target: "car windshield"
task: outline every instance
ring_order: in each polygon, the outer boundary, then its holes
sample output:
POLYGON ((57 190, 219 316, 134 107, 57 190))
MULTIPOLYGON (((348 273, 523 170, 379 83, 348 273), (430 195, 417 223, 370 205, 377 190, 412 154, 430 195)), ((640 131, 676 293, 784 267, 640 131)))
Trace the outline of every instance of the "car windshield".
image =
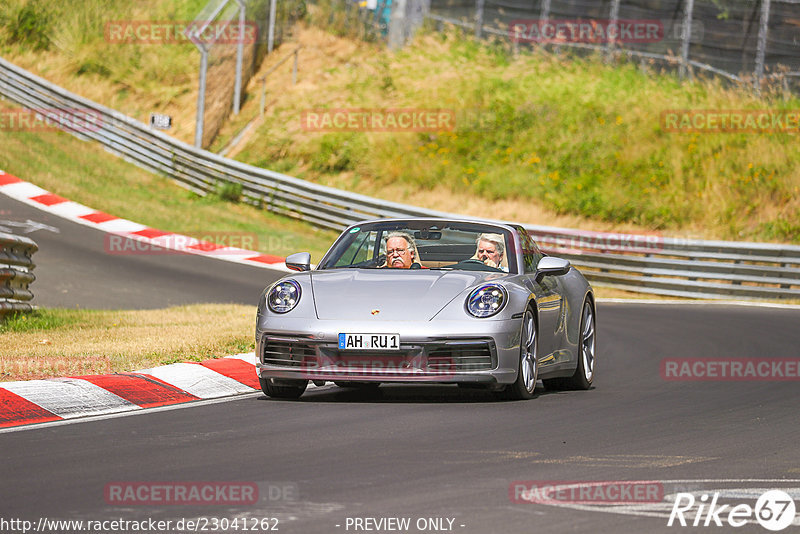
POLYGON ((362 268, 367 269, 399 268, 416 269, 477 270, 517 273, 516 256, 511 232, 504 228, 488 224, 444 221, 393 221, 365 223, 345 230, 319 265, 318 269, 362 268))

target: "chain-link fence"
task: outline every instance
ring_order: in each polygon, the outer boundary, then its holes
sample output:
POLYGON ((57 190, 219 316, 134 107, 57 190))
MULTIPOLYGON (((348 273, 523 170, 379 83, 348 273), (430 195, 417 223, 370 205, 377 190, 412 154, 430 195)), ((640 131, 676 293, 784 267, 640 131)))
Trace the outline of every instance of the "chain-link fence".
POLYGON ((201 52, 197 122, 195 146, 205 148, 211 144, 232 110, 237 114, 243 99, 243 89, 266 54, 290 36, 294 23, 305 14, 305 0, 211 0, 198 15, 187 33, 201 52))
POLYGON ((421 12, 439 28, 452 24, 461 27, 478 38, 505 41, 513 51, 524 47, 541 46, 557 49, 589 50, 610 54, 623 54, 646 60, 654 60, 679 68, 682 76, 702 71, 711 72, 734 82, 753 83, 757 89, 770 82, 785 90, 800 89, 800 0, 399 0, 392 14, 392 25, 396 25, 395 34, 407 38, 419 24, 415 20, 421 12))

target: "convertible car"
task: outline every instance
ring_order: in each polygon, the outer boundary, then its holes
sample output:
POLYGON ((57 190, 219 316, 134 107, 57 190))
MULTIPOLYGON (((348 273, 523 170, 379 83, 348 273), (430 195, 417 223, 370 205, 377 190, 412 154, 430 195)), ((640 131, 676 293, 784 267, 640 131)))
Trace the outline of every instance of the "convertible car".
POLYGON ((294 272, 265 289, 259 301, 256 329, 257 372, 263 392, 269 397, 293 399, 301 397, 310 380, 319 386, 331 381, 342 387, 376 387, 382 383, 438 383, 488 389, 507 399, 532 399, 539 378, 547 389, 589 389, 593 382, 596 348, 594 291, 585 279, 567 260, 545 255, 522 226, 461 220, 412 218, 368 221, 347 227, 313 270, 309 253, 297 253, 286 258, 286 265, 294 272))

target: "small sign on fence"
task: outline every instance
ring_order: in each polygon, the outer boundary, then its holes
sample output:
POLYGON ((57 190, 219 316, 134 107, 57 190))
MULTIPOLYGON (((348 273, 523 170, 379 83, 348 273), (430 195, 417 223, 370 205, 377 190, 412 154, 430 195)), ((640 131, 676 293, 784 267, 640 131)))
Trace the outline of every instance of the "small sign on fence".
POLYGON ((162 114, 155 113, 151 113, 150 118, 150 128, 160 130, 166 130, 170 129, 172 124, 172 120, 171 116, 162 114))

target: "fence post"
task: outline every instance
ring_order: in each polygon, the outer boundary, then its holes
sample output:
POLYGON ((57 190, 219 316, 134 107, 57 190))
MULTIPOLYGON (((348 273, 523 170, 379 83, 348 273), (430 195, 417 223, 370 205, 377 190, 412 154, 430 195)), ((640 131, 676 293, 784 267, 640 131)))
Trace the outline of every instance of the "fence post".
POLYGON ((239 30, 237 48, 234 95, 233 111, 234 115, 238 115, 240 111, 242 78, 243 55, 245 19, 246 13, 245 14, 246 5, 245 0, 235 0, 239 5, 239 30))
POLYGON ((411 33, 410 6, 410 0, 393 0, 392 3, 387 34, 388 45, 390 49, 399 49, 404 45, 411 33))
MULTIPOLYGON (((620 0, 612 0, 610 11, 609 20, 609 28, 613 25, 617 25, 618 17, 619 12, 620 0)), ((610 61, 611 57, 611 53, 617 40, 609 38, 606 45, 606 60, 610 61)))
POLYGON ((475 36, 476 40, 480 40, 482 36, 482 30, 484 14, 484 6, 485 0, 476 0, 475 28, 475 36))
POLYGON ((268 31, 268 53, 271 53, 273 51, 274 41, 275 28, 276 6, 276 0, 271 0, 270 3, 269 28, 268 31))
POLYGON ((540 20, 547 20, 550 15, 551 4, 551 0, 543 0, 541 5, 540 12, 540 20))
POLYGON ((766 48, 766 43, 768 31, 768 26, 770 10, 771 0, 761 0, 761 13, 760 22, 755 63, 754 80, 754 85, 756 92, 760 92, 762 77, 763 79, 766 48))
POLYGON ((201 53, 201 63, 199 81, 199 88, 197 106, 196 126, 194 146, 198 148, 202 148, 202 143, 204 124, 204 111, 205 103, 206 81, 206 77, 208 62, 208 50, 201 44, 195 43, 201 53))
POLYGON ((681 36, 682 41, 681 46, 681 53, 680 76, 681 81, 688 76, 689 57, 688 59, 691 36, 691 31, 693 16, 693 8, 694 0, 685 0, 682 31, 681 36))
POLYGON ((299 47, 295 50, 294 54, 294 58, 292 74, 292 85, 296 85, 297 81, 298 63, 299 47))

